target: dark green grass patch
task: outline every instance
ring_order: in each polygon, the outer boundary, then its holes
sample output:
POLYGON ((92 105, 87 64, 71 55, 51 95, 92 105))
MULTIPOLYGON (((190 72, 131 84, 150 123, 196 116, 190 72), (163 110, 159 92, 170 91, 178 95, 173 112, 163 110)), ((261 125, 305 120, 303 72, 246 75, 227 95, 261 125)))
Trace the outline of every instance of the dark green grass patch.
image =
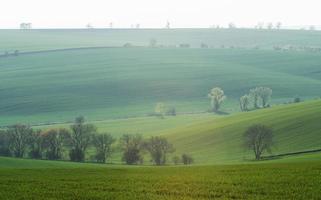
POLYGON ((302 163, 282 164, 245 165, 217 166, 172 167, 118 167, 96 168, 56 169, 0 169, 0 194, 2 199, 126 199, 130 200, 139 199, 318 199, 321 194, 321 162, 311 162, 307 164, 302 163))

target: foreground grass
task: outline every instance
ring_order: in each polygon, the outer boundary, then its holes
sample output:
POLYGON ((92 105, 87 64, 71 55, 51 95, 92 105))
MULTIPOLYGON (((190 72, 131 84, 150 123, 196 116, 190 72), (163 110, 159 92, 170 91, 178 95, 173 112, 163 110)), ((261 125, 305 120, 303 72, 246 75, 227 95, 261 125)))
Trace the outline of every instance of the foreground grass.
POLYGON ((321 193, 321 161, 316 162, 298 163, 237 165, 217 166, 168 167, 132 167, 114 166, 102 168, 93 166, 88 168, 81 167, 75 168, 65 168, 57 169, 53 168, 27 169, 0 169, 0 195, 2 199, 131 199, 129 200, 138 199, 316 199, 320 197, 321 193))

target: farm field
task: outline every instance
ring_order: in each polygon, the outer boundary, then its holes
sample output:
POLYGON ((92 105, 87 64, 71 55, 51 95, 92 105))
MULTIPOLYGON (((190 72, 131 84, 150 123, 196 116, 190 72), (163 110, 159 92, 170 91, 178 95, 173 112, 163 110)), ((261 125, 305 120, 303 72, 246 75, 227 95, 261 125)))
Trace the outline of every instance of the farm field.
POLYGON ((319 199, 321 194, 321 53, 308 48, 321 48, 321 33, 317 31, 226 29, 92 29, 44 30, 0 30, 0 155, 13 157, 0 157, 0 199, 109 199, 122 200, 149 199, 180 200, 201 199, 319 199), (259 124, 271 128, 273 143, 271 151, 263 151, 263 159, 256 162, 253 151, 245 148, 244 134, 249 127, 259 124), (273 92, 268 106, 253 108, 253 96, 249 97, 249 110, 241 112, 239 98, 258 86, 271 88, 273 92), (223 88, 226 98, 217 112, 212 112, 208 93, 214 87, 223 88), (128 139, 129 143, 119 140, 124 135, 142 134, 142 139, 128 139), (164 103, 166 114, 159 114, 155 108, 159 102, 164 103), (70 128, 75 124, 73 132, 56 131, 48 132, 49 129, 70 128), (182 165, 184 153, 192 159, 191 165, 182 165), (167 154, 156 148, 159 143, 167 143, 167 154), (151 39, 157 39, 157 47, 148 47, 151 39), (161 136, 156 145, 149 140, 153 136, 161 136), (85 116, 86 124, 81 120, 74 122, 77 116, 85 116), (160 157, 164 162, 157 163, 154 157, 163 153, 160 157), (286 47, 288 50, 275 50, 276 46, 286 47), (131 157, 126 160, 122 158, 127 152, 131 157), (35 132, 20 123, 30 125, 35 132), (132 163, 126 162, 132 158, 137 159, 132 163), (181 44, 191 46, 182 49, 181 44), (19 124, 13 128, 8 127, 14 124, 19 124), (16 56, 12 53, 19 50, 16 56))
MULTIPOLYGON (((174 167, 137 167, 111 166, 83 164, 76 164, 72 167, 60 162, 54 167, 49 165, 41 167, 41 162, 46 162, 50 163, 50 161, 36 161, 34 167, 31 165, 27 165, 22 168, 15 166, 0 167, 0 194, 3 199, 91 199, 184 199, 307 199, 317 199, 320 195, 321 176, 320 161, 301 162, 249 164, 237 165, 197 166, 184 167, 182 166, 174 167)), ((17 159, 20 166, 26 161, 17 159)), ((3 161, 0 157, 0 166, 3 161)))
POLYGON ((154 108, 157 102, 164 102, 168 108, 175 107, 178 114, 206 112, 211 108, 207 96, 210 89, 216 86, 221 87, 225 92, 227 100, 222 107, 222 113, 233 113, 239 111, 238 99, 252 88, 259 86, 265 86, 273 89, 272 103, 277 104, 292 101, 295 96, 304 99, 318 98, 321 93, 321 77, 319 71, 321 59, 318 53, 296 52, 280 52, 269 50, 215 49, 180 49, 172 48, 168 49, 138 48, 109 48, 105 49, 92 49, 50 52, 24 55, 13 57, 0 58, 0 88, 2 97, 0 103, 1 125, 9 125, 17 122, 35 124, 72 121, 75 116, 86 115, 90 121, 99 120, 146 116, 154 112, 154 108))
MULTIPOLYGON (((124 134, 140 134, 146 138, 153 136, 161 135, 167 138, 173 143, 176 150, 168 159, 171 164, 171 157, 185 153, 192 154, 195 164, 238 164, 253 160, 253 153, 249 151, 245 151, 243 145, 243 134, 248 126, 254 123, 258 123, 265 124, 273 128, 274 133, 275 145, 272 150, 272 155, 321 149, 321 136, 320 132, 321 126, 319 122, 321 111, 321 100, 314 100, 301 103, 275 106, 271 108, 243 113, 237 113, 226 116, 217 116, 210 114, 179 115, 175 117, 167 117, 163 119, 155 117, 136 118, 123 120, 117 120, 93 122, 99 133, 109 133, 116 138, 120 137, 124 134)), ((116 149, 109 162, 121 164, 121 154, 116 149)), ((71 124, 58 124, 47 126, 36 126, 35 128, 42 129, 57 128, 61 127, 68 128, 71 124)), ((144 164, 151 164, 146 158, 144 164)))

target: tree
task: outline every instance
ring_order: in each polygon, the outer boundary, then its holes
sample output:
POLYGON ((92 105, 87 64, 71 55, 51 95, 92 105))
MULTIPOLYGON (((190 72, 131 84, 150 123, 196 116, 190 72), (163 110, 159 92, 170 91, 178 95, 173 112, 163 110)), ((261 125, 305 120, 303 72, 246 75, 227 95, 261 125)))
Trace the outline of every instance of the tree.
POLYGON ((126 162, 126 164, 128 164, 130 165, 139 163, 142 159, 141 153, 143 141, 142 138, 142 136, 137 134, 135 135, 124 134, 120 140, 121 147, 123 152, 122 160, 126 162))
POLYGON ((273 29, 273 23, 271 22, 267 24, 267 28, 270 30, 273 29))
POLYGON ((236 25, 232 22, 228 24, 228 28, 231 29, 235 29, 236 27, 236 25))
POLYGON ((30 150, 29 154, 31 158, 36 159, 41 159, 42 157, 42 151, 43 139, 41 130, 33 131, 30 137, 30 150))
POLYGON ((7 132, 8 131, 0 130, 0 156, 10 156, 9 140, 9 136, 7 132))
POLYGON ((173 163, 176 165, 177 165, 181 162, 181 158, 179 156, 175 155, 172 159, 173 163))
POLYGON ((249 109, 248 107, 250 103, 250 97, 249 95, 245 95, 241 97, 240 100, 240 107, 241 111, 248 111, 249 109))
POLYGON ((149 153, 153 161, 156 165, 164 165, 166 162, 166 157, 168 153, 170 153, 174 152, 174 150, 173 145, 168 142, 167 139, 162 137, 156 136, 157 137, 152 137, 147 141, 145 142, 144 146, 149 153))
POLYGON ((83 162, 85 159, 85 154, 88 146, 89 146, 92 136, 96 131, 96 127, 94 125, 85 123, 85 118, 82 116, 80 116, 76 118, 74 123, 71 127, 70 142, 72 147, 70 151, 70 159, 73 161, 79 162, 83 162))
POLYGON ((93 135, 93 143, 96 149, 96 156, 97 162, 105 163, 107 158, 111 155, 112 149, 111 145, 115 142, 115 139, 109 134, 105 133, 103 134, 97 134, 93 135))
POLYGON ((155 114, 163 119, 165 115, 165 104, 161 102, 160 102, 156 104, 155 109, 155 114))
POLYGON ((154 39, 151 39, 149 43, 149 47, 155 48, 157 45, 157 40, 153 38, 154 39))
POLYGON ((193 160, 192 156, 191 156, 187 154, 182 154, 182 161, 184 165, 188 165, 192 164, 194 160, 193 160))
POLYGON ((208 95, 208 96, 211 100, 211 103, 212 109, 215 113, 216 112, 218 111, 222 103, 226 98, 225 94, 224 96, 224 91, 220 88, 218 87, 216 87, 212 89, 208 95))
POLYGON ((175 107, 171 107, 166 111, 166 115, 172 116, 176 116, 176 108, 175 107))
POLYGON ((43 136, 43 147, 45 151, 45 155, 47 159, 52 160, 57 160, 62 159, 64 150, 64 147, 67 142, 66 140, 69 138, 69 134, 68 130, 64 129, 51 129, 43 133, 42 138, 43 136))
POLYGON ((258 88, 254 88, 250 90, 250 96, 253 98, 254 108, 259 108, 258 102, 259 98, 259 95, 258 88))
POLYGON ((32 128, 30 126, 19 124, 18 124, 11 126, 8 130, 8 131, 10 150, 15 157, 17 157, 21 158, 24 156, 28 146, 32 132, 33 132, 32 128))
POLYGON ((279 30, 280 30, 282 25, 281 22, 277 22, 276 24, 276 28, 279 30))
POLYGON ((245 147, 253 151, 255 155, 255 160, 260 160, 261 158, 262 153, 266 152, 264 151, 270 152, 271 148, 273 144, 273 130, 268 127, 264 125, 260 124, 256 124, 251 126, 246 130, 246 131, 244 135, 244 143, 245 147))
POLYGON ((258 94, 262 101, 262 107, 268 107, 268 102, 270 99, 272 95, 272 89, 271 89, 267 87, 261 87, 257 88, 258 90, 258 94))

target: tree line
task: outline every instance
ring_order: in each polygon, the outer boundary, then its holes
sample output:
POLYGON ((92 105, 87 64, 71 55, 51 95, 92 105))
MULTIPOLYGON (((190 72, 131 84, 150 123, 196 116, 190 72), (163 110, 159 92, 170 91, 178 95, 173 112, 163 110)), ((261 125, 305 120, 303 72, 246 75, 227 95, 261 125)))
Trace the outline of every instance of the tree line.
MULTIPOLYGON (((269 100, 271 99, 272 93, 272 89, 271 89, 267 87, 255 87, 257 88, 250 89, 249 94, 246 94, 241 97, 240 96, 239 102, 241 111, 248 111, 252 109, 256 109, 270 107, 269 100), (252 108, 250 107, 252 102, 253 105, 252 108)), ((226 97, 223 90, 219 87, 214 87, 207 96, 210 98, 212 112, 219 112, 219 110, 226 97)))
MULTIPOLYGON (((20 158, 45 159, 52 160, 61 160, 68 159, 75 162, 85 162, 89 157, 88 148, 95 148, 94 154, 91 158, 97 162, 101 163, 105 163, 110 159, 113 152, 119 148, 122 152, 122 161, 129 165, 136 164, 142 164, 144 161, 144 156, 147 152, 152 162, 156 165, 165 165, 168 161, 168 155, 175 152, 175 148, 166 138, 159 136, 154 136, 145 140, 140 134, 132 135, 126 134, 117 140, 111 135, 107 133, 98 133, 96 127, 92 124, 86 122, 84 117, 81 116, 76 118, 74 122, 69 129, 64 128, 60 128, 45 130, 35 130, 30 126, 21 124, 17 124, 9 127, 5 130, 0 130, 0 156, 10 156, 20 158)), ((183 154, 177 163, 191 164, 191 161, 186 162, 186 154, 183 154)))

